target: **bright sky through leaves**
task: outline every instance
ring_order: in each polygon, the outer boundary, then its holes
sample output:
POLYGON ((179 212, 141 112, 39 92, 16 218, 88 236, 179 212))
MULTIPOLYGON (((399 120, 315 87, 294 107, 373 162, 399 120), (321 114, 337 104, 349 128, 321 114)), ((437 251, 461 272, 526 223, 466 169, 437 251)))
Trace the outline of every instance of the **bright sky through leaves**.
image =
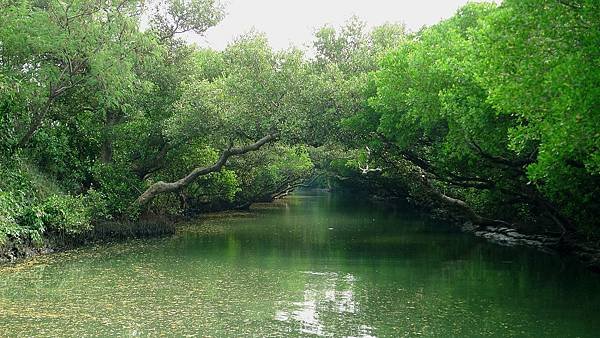
POLYGON ((315 29, 325 24, 340 25, 353 15, 357 16, 367 22, 369 26, 376 26, 388 22, 404 22, 410 30, 416 30, 425 25, 431 25, 454 14, 457 9, 468 2, 467 0, 319 0, 228 0, 226 7, 227 15, 222 22, 208 31, 204 37, 189 37, 189 41, 194 41, 200 45, 217 49, 222 49, 236 37, 253 29, 266 33, 272 46, 276 49, 286 48, 291 45, 302 46, 310 42, 315 29))

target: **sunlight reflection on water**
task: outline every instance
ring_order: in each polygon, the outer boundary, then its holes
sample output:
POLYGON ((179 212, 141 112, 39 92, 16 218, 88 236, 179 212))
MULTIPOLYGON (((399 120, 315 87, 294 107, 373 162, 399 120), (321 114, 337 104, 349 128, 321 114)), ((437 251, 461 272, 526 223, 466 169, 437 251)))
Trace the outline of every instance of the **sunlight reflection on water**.
MULTIPOLYGON (((340 273, 332 272, 301 271, 301 273, 311 277, 304 287, 303 298, 301 301, 290 302, 281 304, 282 309, 277 309, 275 313, 274 319, 278 321, 287 322, 296 321, 300 326, 300 332, 320 336, 332 336, 335 332, 327 332, 324 325, 320 320, 321 313, 354 314, 359 312, 359 303, 355 300, 353 291, 356 278, 351 274, 346 274, 340 277, 340 273)), ((358 323, 355 331, 360 333, 360 337, 373 337, 370 326, 358 323)))

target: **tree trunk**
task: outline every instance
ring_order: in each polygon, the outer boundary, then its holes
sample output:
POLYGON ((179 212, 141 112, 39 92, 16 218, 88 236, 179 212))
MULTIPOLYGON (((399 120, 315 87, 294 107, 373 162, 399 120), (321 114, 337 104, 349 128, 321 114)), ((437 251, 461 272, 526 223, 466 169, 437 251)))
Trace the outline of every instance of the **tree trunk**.
POLYGON ((244 154, 251 151, 255 151, 259 149, 264 145, 276 139, 278 134, 269 134, 252 144, 239 148, 230 148, 222 152, 218 160, 212 165, 208 167, 196 168, 193 170, 186 176, 174 182, 166 182, 160 181, 153 184, 143 193, 136 199, 136 204, 142 207, 146 207, 158 194, 178 191, 184 188, 193 182, 199 177, 210 173, 220 171, 230 157, 244 154))
POLYGON ((54 100, 55 99, 51 96, 48 100, 44 108, 39 111, 35 113, 29 126, 25 134, 22 136, 17 145, 17 149, 23 148, 27 145, 33 136, 36 131, 38 130, 42 123, 44 118, 50 110, 54 100))

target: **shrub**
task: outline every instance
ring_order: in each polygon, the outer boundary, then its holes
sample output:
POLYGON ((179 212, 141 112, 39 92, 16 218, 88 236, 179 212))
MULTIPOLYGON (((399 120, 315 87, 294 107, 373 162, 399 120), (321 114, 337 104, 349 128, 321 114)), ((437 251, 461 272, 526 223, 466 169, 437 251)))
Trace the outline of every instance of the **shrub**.
POLYGON ((44 219, 46 215, 40 206, 36 205, 31 205, 23 209, 23 212, 19 215, 18 219, 18 223, 21 228, 20 233, 15 234, 16 238, 19 234, 21 238, 22 237, 27 236, 31 239, 34 244, 39 245, 42 243, 43 238, 42 236, 46 229, 44 222, 44 219))
POLYGON ((58 195, 53 195, 46 200, 43 205, 44 220, 44 224, 49 231, 54 231, 70 235, 78 234, 91 229, 91 209, 85 205, 86 199, 82 196, 58 195))
POLYGON ((21 233, 21 229, 18 225, 15 217, 20 211, 21 207, 10 193, 6 192, 0 191, 0 246, 4 245, 9 236, 16 237, 21 233))
POLYGON ((110 220, 113 218, 109 208, 107 198, 105 194, 99 191, 92 188, 88 190, 85 196, 85 204, 89 210, 90 215, 91 219, 95 221, 106 220, 110 220))

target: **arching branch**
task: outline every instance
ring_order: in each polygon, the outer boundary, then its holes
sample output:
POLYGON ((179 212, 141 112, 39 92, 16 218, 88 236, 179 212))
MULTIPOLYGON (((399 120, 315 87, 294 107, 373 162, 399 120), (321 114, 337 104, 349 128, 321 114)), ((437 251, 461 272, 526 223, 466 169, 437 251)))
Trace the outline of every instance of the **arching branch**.
POLYGON ((497 226, 514 227, 514 224, 502 220, 490 219, 482 216, 477 213, 465 202, 459 199, 451 197, 441 192, 432 185, 427 176, 427 173, 420 168, 417 167, 419 178, 424 188, 429 192, 429 196, 441 203, 459 210, 474 224, 486 226, 497 226))
POLYGON ((193 170, 186 176, 174 182, 166 182, 160 181, 153 184, 143 193, 137 198, 136 203, 140 206, 145 207, 159 194, 178 191, 184 188, 193 182, 199 177, 214 172, 220 171, 230 157, 244 154, 248 152, 255 151, 259 149, 266 144, 277 139, 277 134, 270 134, 251 144, 243 147, 237 148, 230 147, 222 152, 218 160, 212 165, 207 167, 197 168, 193 170))

